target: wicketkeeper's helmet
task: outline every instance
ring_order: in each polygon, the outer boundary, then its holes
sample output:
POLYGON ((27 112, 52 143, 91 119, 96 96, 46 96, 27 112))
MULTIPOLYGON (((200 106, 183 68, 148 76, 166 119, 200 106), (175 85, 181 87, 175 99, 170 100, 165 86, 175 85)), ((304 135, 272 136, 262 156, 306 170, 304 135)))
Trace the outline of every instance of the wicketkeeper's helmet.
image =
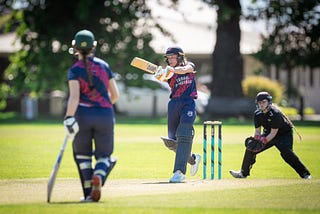
POLYGON ((79 50, 88 50, 96 46, 96 43, 95 38, 92 32, 88 30, 82 30, 78 32, 77 32, 75 36, 73 42, 72 40, 72 45, 76 47, 79 50))
POLYGON ((266 99, 270 102, 268 103, 272 103, 272 96, 267 92, 262 91, 264 92, 259 92, 256 97, 256 102, 262 101, 262 100, 266 99))

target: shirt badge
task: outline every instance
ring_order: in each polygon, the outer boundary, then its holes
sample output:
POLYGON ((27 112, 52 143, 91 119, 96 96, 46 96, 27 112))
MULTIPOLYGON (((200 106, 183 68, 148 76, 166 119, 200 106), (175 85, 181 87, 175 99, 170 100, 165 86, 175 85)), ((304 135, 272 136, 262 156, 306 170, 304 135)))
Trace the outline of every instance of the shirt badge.
POLYGON ((188 111, 187 114, 190 118, 191 117, 193 116, 193 111, 188 111))

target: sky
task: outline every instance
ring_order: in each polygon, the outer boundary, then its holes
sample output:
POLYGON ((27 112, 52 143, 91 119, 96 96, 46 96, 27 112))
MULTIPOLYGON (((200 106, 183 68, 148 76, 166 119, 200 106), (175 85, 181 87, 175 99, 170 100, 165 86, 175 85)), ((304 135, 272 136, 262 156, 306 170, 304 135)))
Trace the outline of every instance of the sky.
MULTIPOLYGON (((164 52, 167 46, 178 45, 184 48, 184 52, 189 53, 207 54, 213 52, 216 39, 216 27, 217 29, 216 21, 217 15, 215 9, 200 0, 179 0, 178 13, 175 9, 169 8, 170 4, 170 0, 161 0, 163 5, 159 5, 158 0, 148 0, 147 3, 150 7, 152 11, 152 16, 157 18, 158 21, 163 27, 174 35, 176 42, 173 41, 169 38, 164 37, 161 33, 154 30, 152 31, 155 38, 150 45, 158 52, 164 52)), ((259 32, 263 32, 263 24, 259 23, 253 23, 241 21, 240 26, 242 34, 241 35, 240 49, 241 53, 246 54, 252 53, 257 51, 261 44, 259 32)), ((241 0, 242 7, 246 6, 250 0, 241 0)))

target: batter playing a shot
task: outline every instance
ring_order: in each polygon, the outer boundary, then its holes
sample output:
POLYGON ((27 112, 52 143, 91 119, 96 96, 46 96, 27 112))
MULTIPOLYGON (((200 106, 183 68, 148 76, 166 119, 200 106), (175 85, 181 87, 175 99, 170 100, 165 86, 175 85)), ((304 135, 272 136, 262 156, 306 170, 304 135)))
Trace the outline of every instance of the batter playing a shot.
POLYGON ((185 180, 187 162, 191 165, 190 170, 190 175, 195 175, 197 171, 200 162, 201 156, 197 154, 191 154, 192 145, 194 134, 193 124, 196 117, 196 108, 194 99, 197 99, 197 94, 195 76, 195 66, 192 62, 188 62, 183 51, 180 47, 169 47, 166 51, 165 55, 166 61, 168 65, 165 69, 159 68, 155 75, 156 78, 161 81, 167 81, 171 89, 170 100, 168 104, 168 137, 161 137, 167 147, 176 153, 173 172, 174 173, 168 182, 175 183, 179 183, 185 180))
POLYGON ((105 61, 93 56, 92 52, 96 45, 93 33, 87 30, 81 30, 76 34, 72 43, 73 47, 76 51, 78 59, 68 71, 68 80, 70 96, 69 97, 64 125, 69 136, 74 137, 73 142, 73 151, 74 159, 78 168, 84 196, 84 202, 99 201, 101 194, 101 188, 105 182, 116 161, 110 157, 113 152, 114 140, 114 116, 113 105, 119 97, 119 94, 114 75, 109 66, 105 61), (92 163, 93 154, 96 160, 95 167, 92 163), (79 126, 79 132, 76 131, 79 126), (95 149, 93 153, 93 145, 95 149))

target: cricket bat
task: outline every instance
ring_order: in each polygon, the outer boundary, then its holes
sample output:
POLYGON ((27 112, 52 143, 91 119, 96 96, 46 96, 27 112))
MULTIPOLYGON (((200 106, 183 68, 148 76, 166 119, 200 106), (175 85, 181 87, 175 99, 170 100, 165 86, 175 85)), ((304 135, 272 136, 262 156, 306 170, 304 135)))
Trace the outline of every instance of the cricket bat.
POLYGON ((146 72, 151 74, 155 74, 158 68, 158 65, 156 65, 146 60, 142 59, 138 57, 134 57, 133 60, 132 60, 130 65, 137 68, 142 70, 146 72))
POLYGON ((52 170, 48 181, 47 192, 47 202, 50 203, 51 195, 53 188, 57 175, 63 155, 64 152, 68 141, 68 136, 66 135, 64 139, 64 141, 59 153, 59 154, 52 170))

